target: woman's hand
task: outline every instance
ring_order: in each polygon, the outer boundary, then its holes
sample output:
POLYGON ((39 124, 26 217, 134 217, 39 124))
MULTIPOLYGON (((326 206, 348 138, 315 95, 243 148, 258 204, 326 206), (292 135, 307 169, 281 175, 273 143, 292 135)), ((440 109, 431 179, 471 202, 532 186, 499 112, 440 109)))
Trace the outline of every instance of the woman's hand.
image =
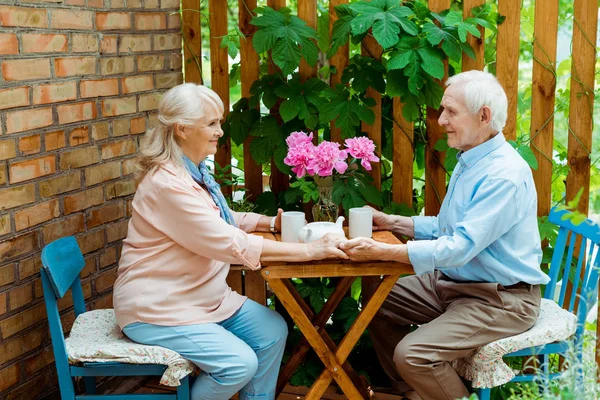
POLYGON ((346 240, 343 236, 327 234, 320 239, 307 244, 308 253, 311 260, 320 260, 328 258, 337 258, 348 259, 348 255, 338 248, 339 244, 346 240))
POLYGON ((382 251, 381 244, 370 238, 359 237, 351 240, 344 241, 339 244, 340 249, 344 251, 352 261, 376 261, 382 259, 382 251))

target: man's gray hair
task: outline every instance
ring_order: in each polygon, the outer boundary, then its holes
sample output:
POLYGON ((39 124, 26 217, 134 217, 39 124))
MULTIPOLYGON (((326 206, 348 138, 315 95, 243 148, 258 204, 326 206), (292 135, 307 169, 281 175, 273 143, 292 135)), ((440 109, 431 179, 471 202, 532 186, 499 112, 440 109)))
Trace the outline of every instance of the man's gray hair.
POLYGON ((508 102, 505 91, 495 76, 487 72, 476 70, 470 70, 450 77, 446 82, 446 86, 457 84, 462 85, 465 98, 465 102, 467 107, 472 114, 478 113, 482 107, 487 106, 491 109, 491 126, 494 131, 501 132, 506 123, 508 102))

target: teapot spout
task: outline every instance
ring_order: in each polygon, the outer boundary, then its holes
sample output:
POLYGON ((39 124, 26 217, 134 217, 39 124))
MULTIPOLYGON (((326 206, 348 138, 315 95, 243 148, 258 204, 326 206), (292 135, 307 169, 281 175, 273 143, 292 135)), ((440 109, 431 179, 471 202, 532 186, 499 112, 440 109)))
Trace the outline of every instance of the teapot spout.
POLYGON ((339 216, 338 219, 337 219, 335 224, 341 228, 342 228, 344 220, 345 220, 345 217, 341 216, 339 216))

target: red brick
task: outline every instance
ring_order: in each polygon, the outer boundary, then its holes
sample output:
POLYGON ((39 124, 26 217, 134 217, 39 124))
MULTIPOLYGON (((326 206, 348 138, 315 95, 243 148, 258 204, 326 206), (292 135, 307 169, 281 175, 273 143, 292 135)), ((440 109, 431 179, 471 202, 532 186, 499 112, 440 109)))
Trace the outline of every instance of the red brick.
POLYGON ((19 150, 22 155, 27 155, 36 154, 41 151, 41 135, 34 135, 32 136, 23 137, 19 139, 19 150))
MULTIPOLYGON (((42 265, 41 260, 40 254, 36 254, 31 257, 25 260, 20 261, 18 267, 19 275, 19 279, 22 280, 36 274, 40 271, 42 265)), ((0 358, 0 363, 2 362, 0 358)))
POLYGON ((95 119, 97 115, 96 105, 94 101, 90 102, 84 102, 75 104, 71 104, 59 106, 57 108, 59 124, 65 124, 87 120, 95 119))
POLYGON ((61 3, 64 1, 62 0, 21 0, 21 3, 61 3))
POLYGON ((130 133, 133 134, 140 134, 145 132, 146 130, 146 121, 145 117, 139 117, 135 118, 132 118, 130 122, 130 133))
POLYGON ((155 92, 157 93, 145 94, 139 96, 138 105, 139 112, 143 111, 154 110, 158 108, 158 104, 162 96, 162 92, 155 92))
MULTIPOLYGON (((8 310, 7 298, 7 294, 5 293, 0 293, 0 315, 5 315, 8 310)), ((1 354, 0 356, 1 358, 1 354)))
POLYGON ((13 208, 19 206, 26 204, 33 203, 35 200, 35 184, 27 184, 19 186, 14 186, 4 189, 0 189, 0 210, 13 208))
POLYGON ((4 213, 4 215, 0 216, 0 236, 5 235, 12 232, 11 231, 10 216, 8 213, 4 213))
POLYGON ((0 110, 5 109, 24 106, 28 106, 30 104, 29 99, 29 87, 19 87, 15 88, 0 90, 0 110))
POLYGON ((97 268, 96 267, 96 259, 94 256, 90 256, 85 258, 85 260, 86 264, 81 273, 81 278, 84 278, 95 272, 96 272, 97 268))
POLYGON ((31 284, 27 282, 27 284, 19 286, 9 291, 9 303, 11 311, 24 306, 32 302, 34 298, 33 295, 33 288, 31 284))
POLYGON ((119 98, 102 100, 102 113, 104 117, 115 116, 134 113, 137 111, 136 106, 136 97, 126 97, 124 98, 119 98))
POLYGON ((119 93, 118 79, 102 79, 100 80, 89 80, 80 82, 80 90, 82 98, 95 97, 118 95, 119 93))
POLYGON ((180 29, 181 27, 181 17, 179 13, 175 13, 177 14, 169 14, 167 17, 167 25, 169 30, 174 29, 180 29))
POLYGON ((153 79, 151 75, 142 75, 138 76, 128 77, 122 79, 123 94, 127 94, 144 91, 152 90, 154 87, 153 79))
POLYGON ((47 318, 45 306, 43 302, 32 307, 13 316, 0 321, 0 329, 3 338, 9 337, 47 318))
POLYGON ((95 280, 95 288, 97 293, 101 292, 107 289, 111 289, 112 288, 117 277, 117 269, 115 268, 103 273, 98 276, 95 280))
POLYGON ((127 236, 127 228, 128 222, 127 220, 123 220, 110 225, 106 227, 107 242, 110 243, 123 239, 127 236))
POLYGON ((165 58, 164 55, 144 55, 142 56, 137 56, 136 58, 139 72, 160 71, 164 69, 164 62, 165 58))
POLYGON ((40 189, 40 195, 44 198, 50 197, 67 192, 75 190, 81 188, 81 175, 79 171, 68 173, 68 174, 45 180, 39 183, 40 189))
POLYGON ((0 347, 0 365, 19 357, 23 354, 28 352, 40 346, 47 336, 45 332, 46 329, 38 329, 31 331, 24 335, 5 342, 0 347))
POLYGON ((126 196, 130 195, 134 193, 136 189, 136 185, 135 180, 131 179, 126 180, 120 180, 116 182, 106 185, 106 195, 108 201, 114 198, 126 196))
POLYGON ((76 128, 71 131, 69 138, 69 143, 71 147, 73 147, 88 143, 89 143, 89 130, 87 126, 85 127, 76 128))
POLYGON ((113 142, 103 145, 101 149, 102 153, 102 159, 108 159, 122 156, 135 153, 136 149, 135 141, 132 139, 128 139, 120 141, 113 142))
POLYGON ((91 252, 99 249, 105 246, 104 231, 103 229, 98 231, 85 234, 76 238, 79 245, 81 249, 82 254, 87 254, 91 252))
POLYGON ((34 206, 15 212, 15 223, 17 231, 23 230, 58 217, 60 216, 59 204, 57 199, 54 199, 47 202, 40 203, 34 206))
POLYGON ((35 231, 0 242, 0 262, 4 262, 9 260, 26 254, 34 250, 38 249, 38 233, 35 231))
POLYGON ((84 219, 84 215, 80 213, 64 219, 60 221, 45 225, 41 228, 44 243, 47 244, 62 237, 75 235, 75 234, 83 232, 85 230, 84 219))
POLYGON ((151 51, 152 42, 151 41, 150 35, 123 35, 121 38, 121 42, 119 48, 119 53, 138 52, 146 52, 151 51))
POLYGON ((160 123, 158 117, 158 113, 149 113, 148 116, 148 126, 152 127, 156 126, 160 123))
POLYGON ((34 159, 22 161, 14 163, 9 166, 9 180, 11 184, 19 183, 25 181, 38 178, 52 174, 56 171, 56 155, 50 155, 34 159))
POLYGON ((85 169, 85 181, 87 187, 111 180, 117 178, 121 176, 121 163, 118 161, 98 165, 85 169))
POLYGON ((3 140, 0 140, 0 160, 4 160, 16 157, 16 144, 15 140, 11 139, 7 139, 3 140))
POLYGON ((159 0, 145 0, 144 5, 145 8, 148 9, 155 9, 159 8, 159 0))
POLYGON ((166 18, 164 13, 135 13, 134 16, 135 29, 140 31, 147 30, 166 30, 166 18))
POLYGON ((128 175, 133 173, 137 171, 137 161, 135 157, 134 157, 123 160, 122 162, 123 176, 128 175))
POLYGON ((75 80, 70 82, 46 84, 34 86, 33 93, 33 104, 53 104, 59 102, 74 100, 77 98, 77 89, 75 80))
POLYGON ((96 12, 96 28, 101 31, 106 30, 127 30, 131 29, 131 18, 130 13, 124 12, 96 12))
POLYGON ((99 259, 100 265, 100 269, 106 268, 108 266, 114 265, 117 261, 117 250, 116 246, 114 246, 107 249, 101 254, 99 259))
POLYGON ((56 77, 61 77, 78 76, 94 74, 96 73, 96 57, 71 57, 69 58, 55 58, 55 71, 56 77))
POLYGON ((16 363, 4 368, 0 370, 0 391, 4 391, 18 383, 20 380, 20 363, 16 363))
POLYGON ((76 53, 81 52, 97 52, 99 47, 99 41, 98 37, 94 34, 89 34, 75 33, 71 34, 72 52, 76 53))
POLYGON ((85 6, 85 0, 65 0, 65 2, 67 5, 80 6, 85 6))
POLYGON ((49 126, 53 124, 52 107, 42 108, 10 112, 6 114, 6 125, 7 129, 6 133, 15 133, 49 126))
POLYGON ((129 134, 129 120, 130 119, 126 118, 124 119, 114 120, 113 123, 112 135, 113 137, 124 136, 129 134))
POLYGON ((117 36, 111 36, 105 35, 102 39, 100 45, 100 53, 104 55, 105 54, 113 54, 117 52, 117 36))
POLYGON ((119 202, 107 205, 87 212, 87 228, 89 229, 124 217, 124 213, 123 204, 119 202))
POLYGON ((45 58, 43 59, 31 59, 9 60, 4 60, 2 64, 2 75, 6 81, 33 80, 38 79, 51 78, 50 69, 50 64, 49 59, 45 58))
POLYGON ((108 292, 108 293, 102 296, 98 299, 94 301, 91 308, 94 310, 101 309, 108 309, 113 308, 113 297, 112 292, 108 292))
POLYGON ((40 370, 46 367, 54 362, 54 357, 53 352, 51 347, 47 347, 39 353, 28 358, 23 361, 24 370, 27 376, 31 376, 40 370))
POLYGON ((38 399, 43 398, 49 394, 52 387, 56 387, 56 379, 54 371, 50 368, 38 374, 34 377, 7 393, 4 400, 38 399))
POLYGON ((169 63, 169 69, 172 70, 177 71, 181 71, 182 65, 182 58, 181 54, 171 54, 170 60, 169 63))
POLYGON ((140 0, 127 0, 127 7, 128 9, 132 9, 136 8, 137 9, 141 9, 142 7, 142 1, 140 0))
POLYGON ((104 8, 104 0, 88 0, 88 1, 87 5, 89 9, 91 7, 94 8, 104 8))
POLYGON ((182 39, 181 34, 171 33, 173 34, 162 34, 154 35, 153 40, 153 44, 154 42, 153 48, 155 51, 166 50, 173 50, 181 48, 182 39))
POLYGON ((15 272, 14 264, 11 264, 0 267, 0 287, 14 282, 15 280, 15 275, 14 270, 15 272))
POLYGON ((0 33, 0 55, 18 54, 18 42, 17 38, 15 34, 7 33, 0 33))
POLYGON ((22 41, 22 48, 24 53, 46 53, 67 52, 67 35, 61 34, 23 34, 21 39, 22 41))
POLYGON ((96 141, 102 140, 108 138, 109 134, 109 123, 107 122, 100 122, 102 123, 97 123, 92 125, 92 138, 96 141))
POLYGON ((54 132, 50 132, 45 134, 45 150, 48 151, 54 150, 65 147, 66 143, 65 138, 65 131, 56 131, 54 132))
POLYGON ((4 27, 35 28, 48 28, 47 17, 47 10, 44 8, 34 8, 18 7, 0 6, 0 25, 4 27))
POLYGON ((179 9, 180 5, 180 0, 161 0, 160 7, 162 9, 179 9))
POLYGON ((177 71, 172 73, 158 74, 156 76, 156 87, 159 89, 165 89, 170 88, 183 83, 183 75, 177 71))
POLYGON ((93 29, 93 12, 87 11, 82 11, 67 9, 50 9, 51 17, 51 28, 56 29, 66 29, 89 30, 93 29))
POLYGON ((97 205, 102 204, 104 200, 103 189, 102 187, 96 187, 96 188, 88 190, 64 197, 64 210, 65 214, 69 214, 78 211, 97 205))
MULTIPOLYGON (((110 4, 112 9, 125 8, 126 8, 126 0, 111 0, 111 2, 110 4)), ((127 0, 128 2, 130 1, 128 0, 127 0)))
POLYGON ((74 311, 69 311, 69 312, 62 314, 60 320, 61 318, 61 325, 62 325, 65 336, 67 336, 70 331, 75 320, 75 318, 74 311))
MULTIPOLYGON (((6 184, 7 180, 6 163, 0 163, 0 185, 2 185, 6 184)), ((1 205, 0 208, 1 209, 2 209, 1 205)))
POLYGON ((100 70, 102 75, 125 74, 134 72, 134 61, 133 57, 111 57, 100 59, 100 70))
POLYGON ((98 148, 95 146, 88 147, 62 153, 60 157, 60 169, 64 170, 69 169, 78 168, 96 163, 99 161, 98 148))

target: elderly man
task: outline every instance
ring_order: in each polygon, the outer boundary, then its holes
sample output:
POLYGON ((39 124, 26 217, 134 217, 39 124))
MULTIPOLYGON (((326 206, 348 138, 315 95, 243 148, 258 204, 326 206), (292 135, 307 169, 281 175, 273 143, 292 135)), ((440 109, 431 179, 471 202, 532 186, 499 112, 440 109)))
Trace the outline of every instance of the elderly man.
MULTIPOLYGON (((459 150, 458 163, 451 177, 447 193, 438 216, 410 218, 374 212, 374 228, 393 231, 415 239, 404 245, 385 245, 363 237, 339 244, 352 260, 392 260, 411 263, 417 275, 400 279, 370 325, 370 330, 376 351, 384 369, 399 392, 414 391, 406 398, 422 398, 428 400, 454 399, 470 395, 461 379, 449 362, 470 355, 478 348, 497 339, 518 334, 530 328, 534 323, 539 311, 541 285, 550 280, 539 268, 542 255, 536 217, 537 207, 536 191, 529 166, 505 139, 501 131, 506 122, 507 102, 505 91, 493 75, 480 71, 468 71, 449 78, 441 105, 443 110, 438 121, 447 131, 449 146, 459 150), (420 326, 410 333, 410 326, 414 324, 420 326)), ((365 295, 369 294, 371 288, 365 288, 365 295)))

